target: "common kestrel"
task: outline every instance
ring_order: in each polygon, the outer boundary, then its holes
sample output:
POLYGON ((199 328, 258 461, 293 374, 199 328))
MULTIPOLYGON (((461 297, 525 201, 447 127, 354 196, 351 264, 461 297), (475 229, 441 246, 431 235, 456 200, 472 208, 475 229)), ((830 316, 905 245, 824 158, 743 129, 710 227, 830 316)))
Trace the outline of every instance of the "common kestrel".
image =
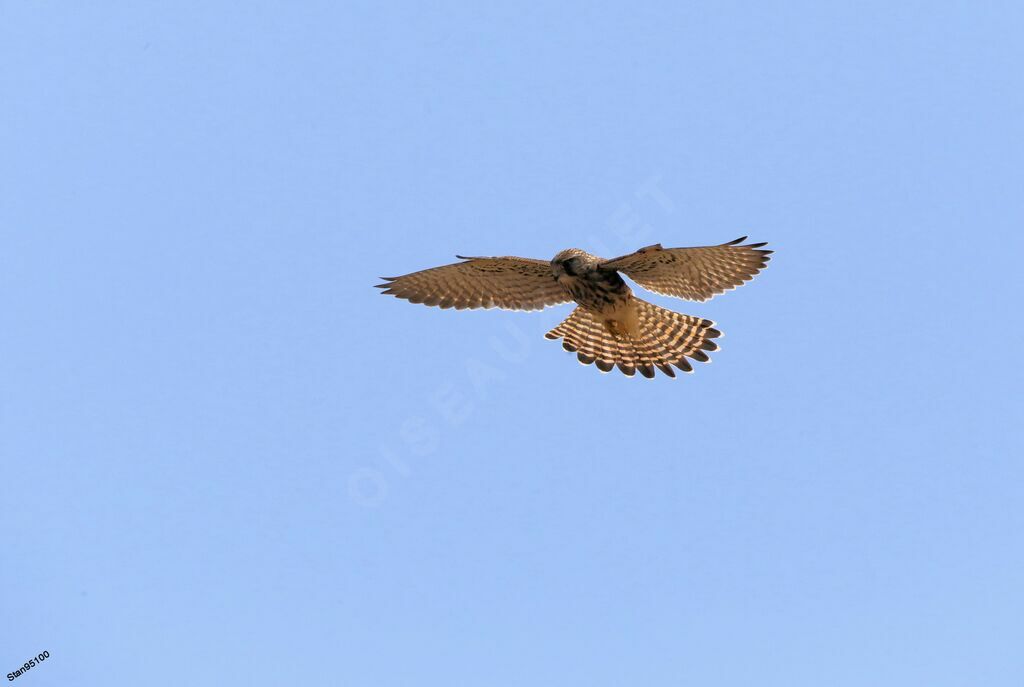
POLYGON ((761 249, 766 243, 741 244, 748 237, 715 246, 664 249, 659 243, 609 261, 576 248, 561 251, 550 261, 516 257, 459 257, 461 262, 385 279, 381 292, 426 305, 460 309, 496 307, 513 310, 537 310, 574 300, 578 305, 568 318, 545 335, 549 339, 563 338, 562 347, 577 354, 579 361, 609 373, 615 365, 629 377, 638 372, 651 379, 657 369, 674 378, 673 366, 685 372, 693 372, 688 358, 709 363, 708 351, 719 350, 713 339, 722 336, 712 321, 667 310, 635 297, 620 272, 651 292, 701 302, 748 282, 765 267, 773 251, 761 249))

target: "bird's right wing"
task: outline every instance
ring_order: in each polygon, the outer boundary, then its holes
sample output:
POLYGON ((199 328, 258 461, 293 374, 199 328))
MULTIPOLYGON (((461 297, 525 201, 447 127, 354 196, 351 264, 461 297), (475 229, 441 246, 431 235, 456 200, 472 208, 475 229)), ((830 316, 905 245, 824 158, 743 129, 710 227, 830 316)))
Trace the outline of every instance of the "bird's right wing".
POLYGON ((384 293, 426 305, 460 309, 497 307, 512 310, 540 310, 547 306, 570 302, 572 297, 556 280, 547 261, 509 256, 497 257, 469 257, 455 256, 461 258, 463 262, 428 269, 398 277, 383 277, 387 282, 376 286, 384 293))
POLYGON ((764 243, 742 244, 746 236, 730 242, 714 246, 663 249, 660 244, 646 247, 633 253, 603 262, 600 267, 621 271, 643 287, 656 293, 696 301, 705 301, 716 295, 737 287, 750 280, 766 266, 772 251, 763 249, 764 243))

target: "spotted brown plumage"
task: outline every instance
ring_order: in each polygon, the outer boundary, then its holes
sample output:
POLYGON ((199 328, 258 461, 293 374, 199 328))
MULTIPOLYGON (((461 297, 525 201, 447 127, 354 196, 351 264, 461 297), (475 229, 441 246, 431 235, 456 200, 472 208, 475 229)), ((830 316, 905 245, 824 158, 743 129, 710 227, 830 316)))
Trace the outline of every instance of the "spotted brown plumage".
POLYGON ((488 308, 495 307, 512 310, 540 310, 547 306, 569 302, 573 299, 555 280, 548 261, 508 256, 500 257, 468 257, 457 256, 464 262, 429 269, 398 277, 382 277, 388 282, 377 286, 385 293, 417 303, 444 308, 488 308))
POLYGON ((641 249, 634 253, 603 262, 603 268, 621 271, 646 289, 660 294, 696 301, 706 301, 714 296, 735 288, 752 279, 768 262, 773 251, 761 249, 766 243, 739 245, 748 237, 743 237, 718 246, 664 249, 658 244, 641 249))
POLYGON ((637 371, 649 378, 655 376, 655 367, 671 377, 675 376, 674 367, 688 373, 693 371, 688 358, 702 362, 710 362, 706 352, 719 349, 713 339, 722 336, 711 321, 670 311, 634 297, 638 312, 639 333, 635 336, 615 336, 593 312, 582 306, 576 308, 568 318, 545 335, 549 339, 563 338, 562 346, 565 350, 577 353, 578 360, 584 364, 595 364, 601 371, 608 372, 616 365, 626 376, 633 376, 637 371))
POLYGON ((713 339, 722 336, 712 321, 667 310, 635 297, 619 272, 653 292, 702 302, 749 281, 766 266, 772 251, 763 249, 764 243, 743 244, 744 237, 718 246, 663 249, 659 243, 609 261, 577 249, 562 250, 549 262, 521 257, 460 257, 461 262, 391 278, 377 286, 385 293, 417 303, 457 309, 496 307, 515 310, 538 310, 548 306, 574 301, 579 305, 568 318, 545 335, 550 339, 563 339, 563 348, 576 353, 579 361, 607 372, 616 367, 628 376, 654 377, 656 369, 674 378, 676 369, 692 372, 690 361, 709 362, 708 351, 719 350, 713 339))

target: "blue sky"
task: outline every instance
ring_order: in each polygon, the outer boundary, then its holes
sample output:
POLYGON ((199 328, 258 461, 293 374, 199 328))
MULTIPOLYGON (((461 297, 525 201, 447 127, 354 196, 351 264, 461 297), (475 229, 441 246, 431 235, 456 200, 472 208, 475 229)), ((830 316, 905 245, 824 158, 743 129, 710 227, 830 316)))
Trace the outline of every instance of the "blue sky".
POLYGON ((16 680, 18 685, 336 684, 341 685, 1021 685, 1024 626, 1020 273, 1024 147, 1023 11, 1018 3, 653 3, 532 5, 329 3, 7 3, 0 4, 0 532, 0 676, 46 649, 52 657, 16 680), (713 362, 678 380, 600 375, 542 337, 570 308, 533 313, 440 311, 379 296, 376 278, 450 262, 454 254, 550 257, 567 246, 616 255, 653 242, 678 247, 723 242, 747 234, 778 252, 754 282, 703 304, 646 296, 671 309, 716 320, 726 336, 713 362))

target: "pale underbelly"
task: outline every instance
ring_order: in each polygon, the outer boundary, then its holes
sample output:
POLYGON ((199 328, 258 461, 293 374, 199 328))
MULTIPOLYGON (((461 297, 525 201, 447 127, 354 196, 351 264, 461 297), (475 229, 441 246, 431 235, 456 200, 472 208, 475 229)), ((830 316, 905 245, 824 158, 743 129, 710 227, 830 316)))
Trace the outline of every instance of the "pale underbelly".
POLYGON ((602 303, 599 308, 588 307, 604 324, 607 329, 615 336, 627 336, 637 337, 639 333, 638 310, 632 294, 627 292, 622 298, 609 303, 602 303))
POLYGON ((637 307, 632 293, 628 286, 618 280, 618 283, 602 280, 581 279, 564 276, 560 281, 570 292, 579 305, 592 313, 615 336, 638 336, 639 332, 637 307))

